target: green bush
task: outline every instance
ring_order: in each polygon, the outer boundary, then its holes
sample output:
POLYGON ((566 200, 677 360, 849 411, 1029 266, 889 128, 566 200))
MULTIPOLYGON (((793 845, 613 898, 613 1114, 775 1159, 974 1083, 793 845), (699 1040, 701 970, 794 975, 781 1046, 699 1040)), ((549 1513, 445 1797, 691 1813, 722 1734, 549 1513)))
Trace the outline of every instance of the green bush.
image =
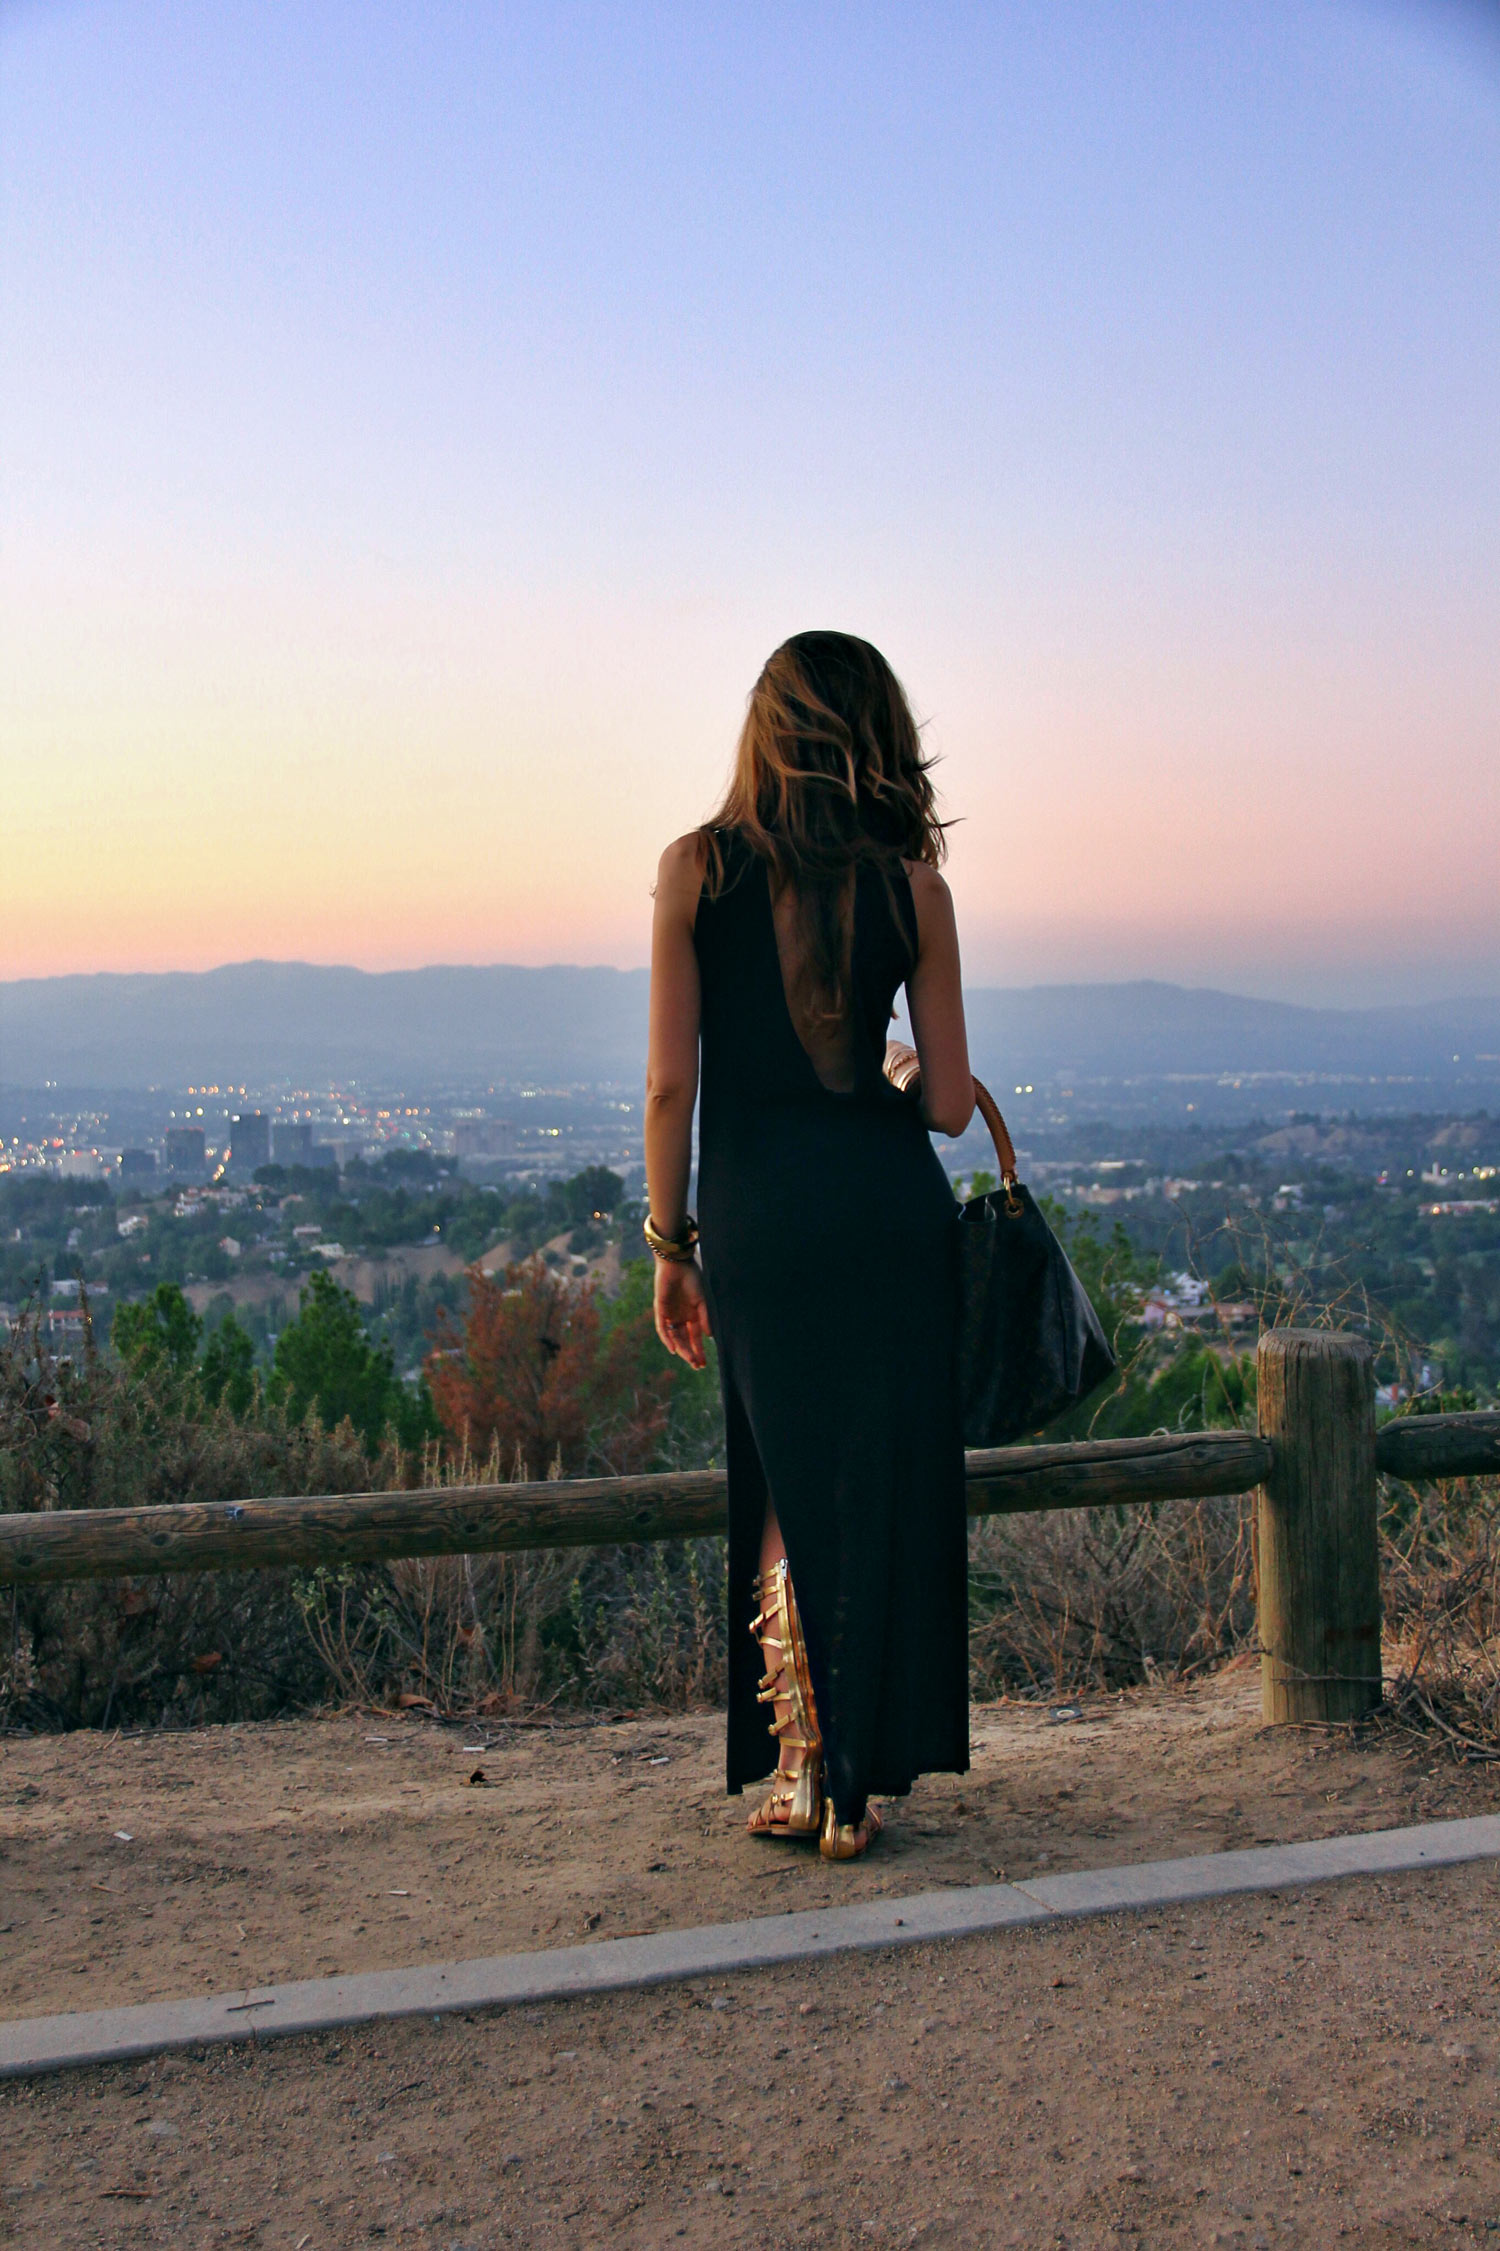
POLYGON ((388 1430, 394 1433, 397 1443, 411 1450, 438 1436, 438 1426, 425 1385, 409 1390, 396 1375, 390 1349, 371 1343, 357 1299, 324 1271, 315 1271, 299 1294, 299 1315, 278 1337, 267 1397, 296 1424, 313 1414, 330 1430, 348 1421, 372 1455, 378 1451, 388 1430))

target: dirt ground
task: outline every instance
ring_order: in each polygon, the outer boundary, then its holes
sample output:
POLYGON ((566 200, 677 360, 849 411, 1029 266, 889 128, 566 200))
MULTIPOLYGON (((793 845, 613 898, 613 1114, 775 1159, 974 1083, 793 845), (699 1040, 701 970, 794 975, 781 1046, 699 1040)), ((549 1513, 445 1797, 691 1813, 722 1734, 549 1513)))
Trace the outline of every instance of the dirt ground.
POLYGON ((43 1736, 0 1741, 0 2014, 48 2013, 442 1958, 558 1945, 899 1892, 1304 1838, 1492 1810, 1500 1803, 1500 1768, 1460 1765, 1403 1737, 1260 1727, 1254 1665, 1203 1684, 1059 1706, 975 1706, 971 1773, 924 1780, 909 1800, 891 1805, 880 1848, 855 1866, 830 1866, 811 1850, 744 1837, 749 1804, 722 1793, 722 1718, 709 1714, 585 1725, 458 1727, 411 1715, 354 1715, 175 1734, 43 1736))
MULTIPOLYGON (((251 2243, 291 2251, 388 2241, 481 2251, 497 2245, 1197 2245, 1460 2245, 1500 2238, 1496 1919, 1500 1871, 1482 1866, 1021 1932, 605 1999, 188 2055, 0 2087, 0 2244, 133 2247, 251 2243)), ((178 1736, 11 1739, 0 1747, 0 2012, 14 2016, 654 1929, 869 1896, 1494 1810, 1500 1778, 1392 1735, 1261 1730, 1251 1671, 1203 1685, 1059 1707, 977 1707, 971 1775, 922 1783, 868 1861, 848 1868, 740 1835, 744 1806, 719 1794, 720 1722, 712 1716, 483 1733, 363 1715, 178 1736)))

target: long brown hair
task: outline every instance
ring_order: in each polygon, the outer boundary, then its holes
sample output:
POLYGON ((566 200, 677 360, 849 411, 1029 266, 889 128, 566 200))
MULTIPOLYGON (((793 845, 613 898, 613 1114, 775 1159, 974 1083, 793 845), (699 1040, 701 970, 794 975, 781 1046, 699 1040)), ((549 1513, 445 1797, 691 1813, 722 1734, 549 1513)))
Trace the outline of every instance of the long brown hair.
POLYGON ((866 640, 825 629, 798 634, 773 651, 752 690, 731 780, 721 807, 704 831, 708 855, 706 886, 712 896, 725 884, 726 866, 717 831, 732 830, 770 867, 774 892, 789 884, 796 893, 808 960, 799 999, 812 1022, 842 1019, 848 1007, 855 875, 862 864, 879 870, 895 914, 893 879, 901 859, 939 865, 945 855, 945 836, 917 726, 899 681, 881 653, 866 640))

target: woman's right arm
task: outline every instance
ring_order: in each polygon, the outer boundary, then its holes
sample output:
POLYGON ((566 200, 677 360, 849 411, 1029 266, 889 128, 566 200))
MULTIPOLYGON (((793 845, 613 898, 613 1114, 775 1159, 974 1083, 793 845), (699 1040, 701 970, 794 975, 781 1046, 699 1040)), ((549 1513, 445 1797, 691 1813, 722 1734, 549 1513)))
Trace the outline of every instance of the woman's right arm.
MULTIPOLYGON (((659 865, 654 908, 644 1148, 650 1218, 663 1235, 680 1236, 686 1221, 693 1117, 698 1083, 700 988, 693 932, 704 871, 702 838, 690 834, 668 847, 659 865)), ((658 1261, 655 1279, 655 1314, 658 1333, 666 1347, 700 1369, 705 1365, 704 1340, 709 1331, 701 1274, 695 1261, 658 1261)))
POLYGON ((930 1129, 955 1137, 965 1132, 974 1111, 973 1079, 967 1045, 956 921, 949 887, 936 869, 922 862, 909 868, 918 928, 918 957, 906 981, 907 999, 920 1072, 921 1115, 930 1129))

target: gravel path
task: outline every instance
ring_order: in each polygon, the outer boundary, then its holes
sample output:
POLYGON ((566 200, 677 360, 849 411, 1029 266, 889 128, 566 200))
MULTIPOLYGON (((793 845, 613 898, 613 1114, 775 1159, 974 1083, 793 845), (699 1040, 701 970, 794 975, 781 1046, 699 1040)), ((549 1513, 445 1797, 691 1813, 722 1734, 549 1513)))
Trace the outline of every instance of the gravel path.
MULTIPOLYGON (((0 2087, 0 2243, 33 2248, 264 2245, 268 2251, 333 2251, 383 2242, 485 2251, 495 2246, 950 2246, 1463 2245, 1500 2241, 1500 2094, 1495 1941, 1500 1870, 1483 1865, 856 1957, 641 1994, 174 2057, 0 2087)), ((919 1788, 868 1863, 837 1870, 791 1848, 752 1844, 717 1789, 719 1723, 713 1716, 577 1728, 469 1732, 363 1715, 178 1737, 10 1739, 0 1747, 0 2008, 10 2016, 598 1936, 857 1897, 1496 1810, 1500 1780, 1397 1737, 1260 1729, 1252 1677, 1241 1672, 1203 1686, 1063 1707, 978 1710, 974 1773, 919 1788)))
POLYGON ((0 1741, 0 2014, 40 2014, 601 1938, 931 1888, 1188 1854, 1497 1810, 1500 1776, 1389 1737, 1260 1728, 1254 1672, 1240 1671, 1195 1689, 1087 1701, 1062 1720, 1033 1705, 976 1708, 972 1773, 929 1780, 889 1810, 889 1830, 867 1862, 832 1868, 813 1853, 744 1838, 745 1802, 722 1793, 722 1720, 713 1714, 619 1724, 471 1731, 416 1717, 362 1716, 134 1738, 77 1735, 0 1741))
POLYGON ((1500 2227, 1500 2100, 1494 1936, 1500 1877, 1487 1866, 1042 1930, 609 1999, 175 2058, 0 2087, 0 2241, 29 2247, 264 2245, 268 2251, 323 2251, 383 2242, 479 2251, 506 2244, 625 2251, 636 2246, 1069 2246, 1412 2246, 1489 2244, 1500 2227))

